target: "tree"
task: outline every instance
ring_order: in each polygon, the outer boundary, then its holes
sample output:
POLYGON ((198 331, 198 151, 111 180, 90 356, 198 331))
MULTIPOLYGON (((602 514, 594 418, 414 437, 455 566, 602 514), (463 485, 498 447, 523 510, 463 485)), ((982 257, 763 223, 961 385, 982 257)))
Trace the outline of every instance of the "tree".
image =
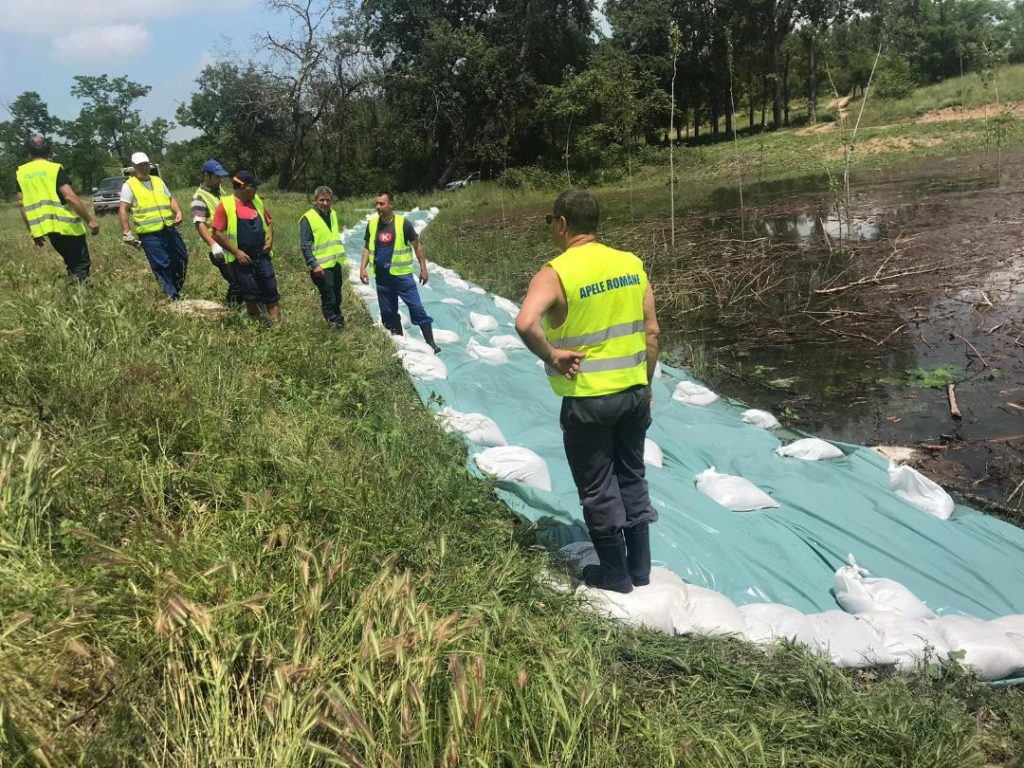
MULTIPOLYGON (((11 119, 0 123, 0 194, 9 195, 14 191, 14 179, 15 169, 25 158, 24 145, 29 136, 39 133, 53 141, 61 122, 49 113, 48 107, 37 92, 27 91, 17 96, 12 102, 4 105, 11 119)), ((59 151, 60 147, 54 141, 55 149, 59 151)))
MULTIPOLYGON (((71 94, 86 102, 77 119, 79 125, 75 132, 84 137, 90 137, 112 156, 125 165, 129 162, 132 151, 148 137, 139 112, 134 105, 137 100, 146 96, 152 87, 134 82, 123 76, 112 79, 105 74, 98 76, 75 76, 71 94)), ((170 125, 164 121, 165 129, 170 125)))

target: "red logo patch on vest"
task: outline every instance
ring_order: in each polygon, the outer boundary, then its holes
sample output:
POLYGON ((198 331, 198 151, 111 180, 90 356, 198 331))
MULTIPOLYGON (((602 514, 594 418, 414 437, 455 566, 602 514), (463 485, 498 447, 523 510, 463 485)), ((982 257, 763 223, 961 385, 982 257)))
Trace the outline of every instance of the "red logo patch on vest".
POLYGON ((378 241, 383 244, 387 244, 391 243, 394 237, 393 233, 388 231, 379 232, 378 241))

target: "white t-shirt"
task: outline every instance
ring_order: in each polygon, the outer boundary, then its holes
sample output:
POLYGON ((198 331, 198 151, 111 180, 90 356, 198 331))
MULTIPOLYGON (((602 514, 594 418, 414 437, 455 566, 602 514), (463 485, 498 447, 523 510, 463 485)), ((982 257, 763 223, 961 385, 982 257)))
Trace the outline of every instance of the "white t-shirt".
MULTIPOLYGON (((136 199, 127 180, 122 186, 120 193, 120 201, 125 203, 131 206, 135 205, 136 199)), ((169 198, 170 193, 163 180, 151 175, 148 180, 142 182, 146 188, 152 190, 153 186, 154 180, 158 180, 163 187, 163 189, 169 198)))

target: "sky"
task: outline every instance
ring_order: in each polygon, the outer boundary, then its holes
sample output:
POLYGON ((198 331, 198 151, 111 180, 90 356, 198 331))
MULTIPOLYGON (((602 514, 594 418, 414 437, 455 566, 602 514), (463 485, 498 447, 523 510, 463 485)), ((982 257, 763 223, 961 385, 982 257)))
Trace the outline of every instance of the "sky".
MULTIPOLYGON (((37 91, 55 116, 67 119, 76 117, 81 105, 70 93, 74 75, 126 75, 129 79, 153 87, 149 95, 136 103, 145 121, 160 116, 173 121, 177 105, 188 101, 198 74, 207 63, 239 55, 243 58, 261 58, 253 40, 260 32, 288 33, 288 18, 267 11, 261 0, 37 0, 0 0, 0 120, 10 117, 4 107, 24 91, 37 91)), ((169 135, 172 140, 195 135, 191 129, 177 129, 169 135)))

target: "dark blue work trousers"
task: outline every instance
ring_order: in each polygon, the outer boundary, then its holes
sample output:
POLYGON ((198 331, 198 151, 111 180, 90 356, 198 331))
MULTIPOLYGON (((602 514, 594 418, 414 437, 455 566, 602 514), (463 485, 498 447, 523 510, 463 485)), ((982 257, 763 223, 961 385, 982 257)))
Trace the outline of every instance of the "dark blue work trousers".
POLYGON ((585 521, 592 536, 612 535, 640 523, 654 523, 658 513, 651 507, 645 472, 644 456, 645 436, 651 421, 648 387, 638 386, 618 393, 595 397, 563 397, 560 418, 566 456, 583 509, 585 521))
POLYGON ((419 295, 414 274, 400 275, 392 275, 387 267, 376 265, 375 270, 376 291, 380 308, 382 325, 392 333, 402 334, 401 320, 398 310, 399 297, 408 307, 412 324, 419 326, 430 325, 434 321, 426 312, 419 295))
POLYGON ((156 232, 138 234, 138 236, 154 276, 164 293, 173 300, 177 300, 184 285, 188 263, 188 251, 176 227, 168 226, 156 232))

